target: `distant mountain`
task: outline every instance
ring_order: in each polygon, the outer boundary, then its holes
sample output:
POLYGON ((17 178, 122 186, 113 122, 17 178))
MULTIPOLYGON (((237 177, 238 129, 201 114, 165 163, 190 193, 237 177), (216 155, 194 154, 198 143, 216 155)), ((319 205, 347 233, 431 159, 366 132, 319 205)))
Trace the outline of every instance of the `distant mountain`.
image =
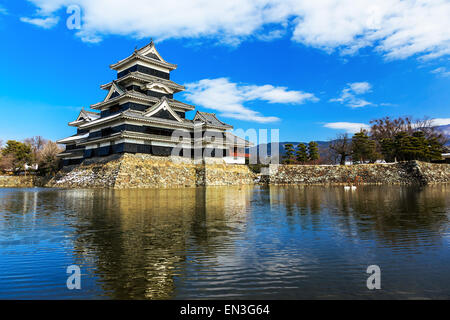
POLYGON ((443 133, 448 139, 449 141, 447 144, 449 147, 450 145, 450 124, 447 125, 437 126, 436 129, 443 133))
POLYGON ((436 128, 444 133, 448 136, 450 136, 450 124, 446 124, 448 125, 444 125, 436 127, 436 128))

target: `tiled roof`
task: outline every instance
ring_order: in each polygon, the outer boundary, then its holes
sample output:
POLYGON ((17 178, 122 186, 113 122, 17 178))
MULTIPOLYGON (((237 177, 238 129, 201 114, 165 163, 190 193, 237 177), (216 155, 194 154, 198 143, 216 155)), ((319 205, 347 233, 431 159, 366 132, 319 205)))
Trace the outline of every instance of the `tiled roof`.
POLYGON ((75 121, 69 122, 69 125, 78 127, 80 125, 86 122, 90 122, 100 118, 100 113, 84 110, 84 108, 83 107, 75 121))
POLYGON ((145 55, 145 56, 156 60, 161 61, 158 56, 154 53, 151 52, 145 55))
POLYGON ((177 65, 168 62, 158 56, 159 54, 154 47, 154 43, 150 42, 149 44, 145 46, 140 49, 136 49, 131 55, 110 66, 113 69, 117 69, 126 63, 133 60, 138 59, 151 63, 162 66, 169 69, 173 70, 177 68, 177 65), (154 50, 155 52, 150 52, 154 50), (156 57, 152 56, 155 55, 156 57))
MULTIPOLYGON (((179 105, 177 106, 185 107, 190 109, 194 109, 195 107, 192 105, 190 105, 175 99, 171 99, 166 97, 161 97, 163 98, 156 98, 157 103, 158 103, 162 100, 160 99, 168 99, 166 100, 170 103, 169 104, 179 105)), ((133 91, 132 93, 137 96, 139 96, 143 98, 154 98, 144 93, 139 92, 137 91, 133 91)), ((129 92, 128 90, 127 92, 129 92)))
POLYGON ((89 136, 89 133, 85 133, 87 134, 74 135, 57 141, 57 143, 59 143, 63 144, 72 142, 86 138, 89 136))
POLYGON ((96 112, 89 111, 85 110, 82 111, 92 120, 94 120, 100 118, 100 113, 96 112))
MULTIPOLYGON (((182 91, 186 88, 185 87, 174 82, 172 80, 164 79, 151 75, 143 73, 138 71, 133 71, 135 72, 126 73, 128 74, 124 75, 118 79, 114 80, 116 83, 120 83, 127 79, 132 78, 136 79, 144 83, 157 82, 161 83, 177 91, 182 91)), ((113 82, 109 82, 109 83, 99 86, 103 89, 109 89, 113 82)))
POLYGON ((124 94, 126 90, 121 86, 114 80, 112 84, 115 88, 119 95, 120 95, 124 94))
POLYGON ((219 120, 214 113, 210 113, 197 111, 197 113, 193 121, 200 120, 206 123, 207 124, 218 127, 228 127, 226 128, 233 127, 219 120))

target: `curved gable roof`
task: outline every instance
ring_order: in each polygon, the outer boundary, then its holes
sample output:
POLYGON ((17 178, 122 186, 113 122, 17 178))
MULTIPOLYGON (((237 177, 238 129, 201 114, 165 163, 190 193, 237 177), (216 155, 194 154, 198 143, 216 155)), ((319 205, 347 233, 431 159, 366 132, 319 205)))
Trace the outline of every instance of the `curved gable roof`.
POLYGON ((225 123, 219 120, 214 113, 210 113, 197 111, 197 112, 193 120, 195 121, 199 121, 203 122, 208 125, 214 126, 215 127, 232 128, 232 126, 225 123))

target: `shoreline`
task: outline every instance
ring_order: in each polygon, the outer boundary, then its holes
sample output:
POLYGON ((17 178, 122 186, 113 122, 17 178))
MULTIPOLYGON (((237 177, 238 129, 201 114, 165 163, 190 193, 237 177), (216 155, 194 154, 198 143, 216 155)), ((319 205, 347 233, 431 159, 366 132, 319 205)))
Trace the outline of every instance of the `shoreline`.
MULTIPOLYGON (((310 187, 342 187, 349 186, 349 184, 343 183, 269 183, 271 184, 256 182, 251 184, 231 185, 191 186, 167 187, 160 187, 122 188, 100 187, 72 187, 52 186, 36 184, 31 185, 27 184, 19 184, 12 186, 8 186, 0 185, 0 189, 31 189, 35 188, 44 189, 77 190, 75 189, 86 190, 159 190, 157 189, 165 190, 190 189, 194 188, 235 187, 262 186, 287 186, 310 187)), ((362 183, 354 186, 362 187, 367 186, 415 186, 419 187, 427 186, 450 185, 450 182, 433 182, 425 185, 413 183, 362 183)))
POLYGON ((205 161, 201 163, 195 163, 187 159, 182 159, 150 156, 141 154, 125 154, 120 157, 116 157, 109 159, 102 158, 75 166, 67 167, 60 170, 56 176, 51 178, 30 175, 26 176, 0 176, 0 188, 16 188, 45 187, 71 189, 160 189, 215 186, 274 185, 298 185, 333 186, 356 185, 426 185, 450 183, 450 165, 446 164, 415 161, 380 164, 328 165, 270 165, 258 174, 251 171, 247 165, 235 165, 225 164, 215 161, 205 161))

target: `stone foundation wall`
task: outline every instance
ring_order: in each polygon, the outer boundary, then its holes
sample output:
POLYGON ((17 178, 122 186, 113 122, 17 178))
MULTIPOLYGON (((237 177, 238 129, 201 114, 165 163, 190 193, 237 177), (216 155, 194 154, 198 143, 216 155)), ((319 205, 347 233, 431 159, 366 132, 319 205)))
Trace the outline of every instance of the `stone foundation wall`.
POLYGON ((204 175, 204 180, 203 185, 211 186, 226 185, 240 185, 253 184, 258 175, 252 173, 246 165, 215 164, 206 164, 204 167, 204 173, 199 174, 200 181, 202 175, 204 175))
POLYGON ((115 184, 116 178, 119 173, 121 163, 120 158, 112 158, 108 159, 102 159, 102 161, 95 162, 91 161, 81 165, 68 166, 59 171, 58 174, 45 185, 47 187, 79 188, 112 188, 115 184))
POLYGON ((450 163, 435 163, 417 162, 418 168, 422 176, 422 181, 427 184, 442 183, 450 183, 450 163))
POLYGON ((121 160, 119 173, 117 174, 114 188, 124 189, 127 188, 163 188, 186 187, 196 187, 196 165, 189 161, 185 161, 181 158, 177 160, 171 161, 166 157, 159 157, 142 154, 125 154, 121 160))
POLYGON ((36 186, 74 188, 114 188, 118 189, 141 188, 169 188, 207 186, 240 185, 252 184, 257 182, 271 184, 295 184, 316 185, 357 183, 372 184, 419 184, 450 183, 450 164, 434 164, 415 161, 385 164, 369 164, 344 166, 336 165, 270 165, 261 176, 251 172, 246 165, 231 165, 215 160, 202 161, 200 164, 189 159, 160 157, 144 154, 126 154, 87 160, 81 165, 65 167, 57 176, 50 180, 36 177, 0 176, 0 187, 31 187, 36 186))
POLYGON ((0 176, 0 188, 24 188, 33 187, 34 185, 34 181, 33 176, 0 176))
POLYGON ((443 164, 427 163, 415 161, 405 162, 383 164, 372 164, 350 165, 346 166, 334 165, 329 166, 321 165, 270 165, 265 176, 262 176, 262 181, 266 183, 273 184, 339 184, 353 183, 357 182, 367 184, 422 184, 445 183, 450 182, 450 164, 443 164))
POLYGON ((118 189, 141 188, 171 188, 216 185, 233 185, 252 184, 256 177, 245 165, 226 165, 222 162, 208 161, 199 164, 191 160, 180 157, 172 158, 155 156, 144 154, 125 154, 119 157, 103 158, 86 161, 80 165, 65 168, 45 186, 52 187, 79 188, 113 188, 118 189))

